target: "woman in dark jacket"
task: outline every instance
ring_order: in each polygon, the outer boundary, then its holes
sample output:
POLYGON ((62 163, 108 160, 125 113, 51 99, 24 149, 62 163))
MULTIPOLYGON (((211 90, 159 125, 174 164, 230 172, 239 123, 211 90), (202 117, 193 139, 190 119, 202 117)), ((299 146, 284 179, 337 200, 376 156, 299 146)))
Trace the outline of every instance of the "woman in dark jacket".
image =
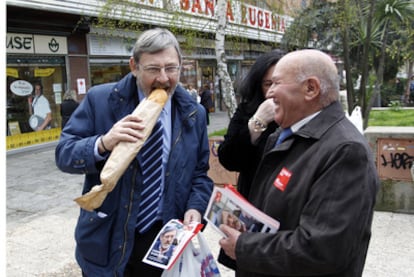
MULTIPOLYGON (((227 170, 239 172, 237 186, 237 190, 247 199, 252 181, 263 152, 265 145, 268 136, 275 131, 278 126, 274 121, 274 105, 272 99, 266 100, 266 93, 272 84, 271 77, 275 65, 283 55, 282 51, 276 50, 259 57, 253 65, 249 72, 238 87, 238 92, 241 97, 241 102, 238 106, 235 113, 231 119, 224 140, 220 145, 218 149, 218 157, 220 162, 227 170)), ((217 261, 230 268, 235 269, 237 264, 221 250, 217 261)))
POLYGON ((238 92, 241 97, 241 102, 238 106, 235 113, 231 119, 224 140, 220 145, 218 151, 219 162, 228 170, 240 172, 237 185, 238 191, 247 198, 252 180, 258 164, 260 160, 267 137, 276 130, 277 126, 273 118, 274 109, 270 99, 264 103, 266 99, 266 93, 272 83, 271 76, 274 66, 283 55, 281 51, 276 50, 259 57, 239 86, 238 92))
POLYGON ((62 119, 62 129, 63 129, 73 112, 75 111, 79 104, 77 101, 77 95, 75 90, 69 90, 65 92, 63 103, 62 101, 61 105, 61 109, 60 111, 62 119))

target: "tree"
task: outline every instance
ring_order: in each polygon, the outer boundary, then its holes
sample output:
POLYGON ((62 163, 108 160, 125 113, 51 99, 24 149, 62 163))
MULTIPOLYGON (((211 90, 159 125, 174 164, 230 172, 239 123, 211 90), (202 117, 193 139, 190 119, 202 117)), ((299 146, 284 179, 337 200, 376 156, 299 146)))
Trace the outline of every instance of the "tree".
POLYGON ((344 63, 344 68, 345 72, 347 96, 349 111, 354 107, 354 98, 353 78, 355 78, 355 66, 350 55, 355 52, 350 50, 355 46, 352 40, 354 37, 353 31, 355 22, 358 22, 357 12, 356 6, 353 0, 340 0, 335 3, 326 3, 326 1, 313 1, 309 7, 307 7, 295 18, 295 22, 290 26, 283 39, 285 49, 289 51, 298 48, 315 48, 327 52, 332 55, 339 56, 344 63))
POLYGON ((217 0, 217 20, 218 18, 216 37, 216 42, 215 47, 217 63, 217 72, 221 80, 222 89, 224 98, 224 102, 227 108, 229 119, 233 116, 237 106, 233 85, 227 69, 227 62, 225 56, 225 51, 224 46, 227 21, 226 15, 227 5, 228 5, 227 0, 217 0))
MULTIPOLYGON (((386 58, 389 54, 389 47, 390 43, 384 32, 393 31, 393 41, 398 41, 402 38, 391 27, 390 22, 400 21, 401 18, 413 15, 407 0, 339 0, 329 4, 324 1, 318 0, 312 2, 310 6, 302 10, 284 36, 284 45, 289 49, 315 47, 326 52, 339 55, 344 63, 344 67, 346 74, 346 83, 349 111, 356 105, 360 105, 364 119, 364 127, 366 127, 375 95, 379 94, 380 88, 387 68, 386 58), (387 9, 387 17, 389 23, 385 26, 384 16, 380 17, 381 3, 385 2, 389 3, 383 9, 387 9), (305 42, 311 40, 311 35, 315 29, 320 34, 318 38, 319 42, 312 45, 305 42), (357 76, 361 76, 359 89, 354 91, 354 86, 357 76), (376 89, 373 94, 370 85, 376 81, 376 89), (384 53, 383 57, 377 53, 384 53), (377 73, 373 76, 371 72, 377 73), (387 29, 383 28, 388 25, 387 29)), ((398 65, 401 53, 397 53, 392 63, 398 65)))
MULTIPOLYGON (((361 61, 362 65, 362 71, 360 87, 361 99, 361 110, 363 118, 363 126, 364 130, 367 127, 368 123, 370 108, 371 106, 366 106, 367 98, 367 92, 366 92, 369 70, 369 58, 370 46, 372 42, 371 38, 372 30, 372 20, 375 9, 375 4, 376 0, 371 0, 368 4, 366 9, 368 12, 366 23, 366 27, 365 32, 366 36, 363 40, 363 57, 361 61)), ((364 8, 360 10, 365 10, 364 8)), ((362 27, 362 32, 364 29, 362 27)))
POLYGON ((346 86, 348 106, 348 111, 350 114, 354 105, 354 89, 352 77, 352 66, 350 58, 350 38, 351 24, 354 20, 352 15, 356 15, 353 12, 353 6, 349 4, 350 0, 340 0, 338 3, 338 17, 337 24, 339 27, 342 40, 343 50, 342 55, 344 63, 344 67, 346 74, 346 86))
POLYGON ((414 66, 414 21, 412 20, 406 19, 402 25, 398 29, 402 39, 397 41, 397 40, 393 42, 391 49, 391 55, 396 55, 402 57, 402 61, 407 64, 408 68, 406 85, 405 86, 406 90, 405 91, 405 100, 407 104, 408 102, 410 90, 410 80, 411 76, 414 76, 413 68, 414 66))
POLYGON ((413 19, 413 13, 414 13, 412 1, 408 0, 381 0, 377 3, 377 7, 375 10, 374 17, 381 23, 382 27, 382 31, 381 38, 382 44, 380 54, 379 62, 377 70, 377 76, 374 89, 374 94, 372 99, 377 101, 376 105, 381 106, 381 87, 383 83, 384 73, 384 66, 386 54, 386 50, 388 46, 388 38, 390 31, 395 31, 391 29, 393 22, 398 21, 403 22, 407 18, 413 19))

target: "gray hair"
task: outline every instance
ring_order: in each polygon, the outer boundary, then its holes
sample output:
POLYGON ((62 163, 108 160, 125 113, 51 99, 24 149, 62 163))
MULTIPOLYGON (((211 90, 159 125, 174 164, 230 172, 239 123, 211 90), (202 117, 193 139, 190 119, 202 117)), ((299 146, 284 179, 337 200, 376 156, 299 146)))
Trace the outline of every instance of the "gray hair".
POLYGON ((77 95, 76 91, 72 89, 73 90, 67 90, 64 95, 63 99, 66 100, 72 100, 77 101, 77 95))
POLYGON ((318 78, 320 82, 321 101, 321 105, 324 107, 335 101, 339 99, 339 77, 338 72, 336 66, 332 60, 330 56, 320 51, 314 50, 298 50, 304 53, 313 53, 313 55, 307 55, 296 64, 296 71, 298 74, 296 78, 297 82, 301 82, 305 80, 310 76, 314 76, 318 78))
POLYGON ((178 42, 176 38, 169 30, 161 28, 154 28, 156 29, 151 29, 143 32, 138 39, 135 44, 133 50, 133 57, 136 64, 139 64, 139 60, 143 53, 155 53, 161 51, 170 47, 174 47, 176 49, 179 59, 180 66, 182 61, 182 53, 178 42))

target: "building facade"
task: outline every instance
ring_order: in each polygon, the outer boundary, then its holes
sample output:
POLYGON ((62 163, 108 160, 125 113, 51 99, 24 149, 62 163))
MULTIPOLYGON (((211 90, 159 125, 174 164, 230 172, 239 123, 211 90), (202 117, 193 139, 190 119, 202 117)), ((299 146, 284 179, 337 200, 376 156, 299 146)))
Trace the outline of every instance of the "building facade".
MULTIPOLYGON (((214 91, 216 107, 221 109, 221 93, 216 70, 215 42, 214 38, 217 22, 217 13, 214 0, 136 0, 132 6, 125 7, 117 6, 105 7, 106 1, 59 1, 55 0, 35 1, 21 1, 7 0, 7 35, 6 40, 7 66, 7 149, 17 148, 46 141, 59 139, 61 125, 60 108, 64 92, 69 89, 76 89, 80 102, 91 86, 107 82, 117 81, 129 72, 128 60, 134 43, 141 30, 157 26, 173 29, 183 47, 184 57, 181 78, 182 84, 199 88, 208 83, 214 91), (38 83, 43 86, 43 94, 49 102, 52 113, 51 129, 35 132, 30 125, 29 100, 33 93, 33 86, 38 83), (109 18, 117 22, 125 21, 138 24, 136 30, 125 28, 110 28, 95 23, 97 18, 109 18), (190 31, 198 36, 189 36, 186 30, 190 31)), ((286 15, 274 14, 267 8, 236 1, 229 1, 226 13, 228 24, 226 28, 226 37, 232 37, 225 45, 228 64, 228 72, 235 83, 245 75, 256 58, 261 54, 276 48, 292 18, 286 15)))

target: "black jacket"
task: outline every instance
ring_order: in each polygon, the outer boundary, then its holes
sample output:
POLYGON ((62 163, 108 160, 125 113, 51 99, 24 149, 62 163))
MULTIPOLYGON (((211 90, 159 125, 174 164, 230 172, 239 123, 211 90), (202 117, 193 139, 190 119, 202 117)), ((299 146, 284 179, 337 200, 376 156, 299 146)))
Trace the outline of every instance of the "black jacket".
POLYGON ((61 111, 60 111, 62 119, 62 129, 63 129, 73 112, 75 111, 79 104, 79 103, 73 100, 64 100, 61 104, 61 111))
POLYGON ((335 102, 321 111, 317 116, 278 146, 274 148, 280 129, 268 138, 267 147, 249 195, 250 202, 268 215, 280 222, 280 230, 275 234, 255 233, 245 232, 240 235, 236 245, 237 277, 300 276, 356 277, 362 274, 371 234, 371 226, 376 196, 379 186, 379 179, 371 150, 365 138, 346 117, 339 102, 335 102))
POLYGON ((248 120, 254 115, 246 112, 245 103, 241 103, 237 108, 235 113, 231 119, 228 128, 227 133, 224 137, 224 141, 220 145, 218 149, 218 157, 220 162, 227 170, 239 172, 239 176, 237 186, 238 191, 245 197, 248 197, 252 181, 264 149, 267 137, 276 130, 278 124, 272 122, 259 138, 255 146, 251 142, 248 126, 248 120))

